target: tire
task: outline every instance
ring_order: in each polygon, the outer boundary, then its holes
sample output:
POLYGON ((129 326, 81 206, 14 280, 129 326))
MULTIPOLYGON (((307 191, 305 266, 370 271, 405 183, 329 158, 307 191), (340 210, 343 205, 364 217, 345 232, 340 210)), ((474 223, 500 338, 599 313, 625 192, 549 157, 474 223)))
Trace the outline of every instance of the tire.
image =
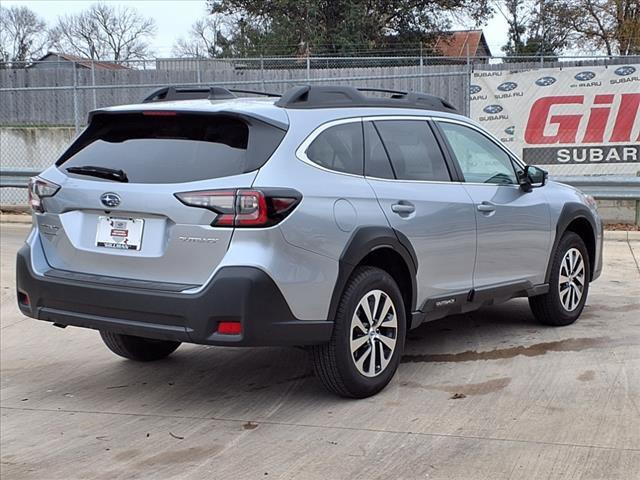
POLYGON ((165 358, 175 351, 182 342, 150 339, 104 331, 99 332, 106 346, 114 353, 122 357, 132 360, 144 362, 159 360, 165 358))
POLYGON ((590 270, 589 255, 583 240, 575 232, 566 232, 561 239, 554 254, 549 281, 549 291, 545 294, 529 298, 530 307, 537 320, 546 325, 555 326, 563 326, 572 324, 578 319, 584 307, 589 289, 590 270), (575 268, 570 262, 575 258, 575 268))
POLYGON ((375 267, 363 266, 356 269, 347 283, 338 307, 331 339, 329 343, 311 347, 311 356, 314 372, 327 389, 341 396, 351 398, 363 398, 371 396, 382 390, 390 381, 398 367, 404 346, 406 330, 406 315, 402 295, 394 279, 385 271, 375 267), (368 316, 365 310, 366 305, 379 307, 373 309, 373 322, 369 323, 368 316))

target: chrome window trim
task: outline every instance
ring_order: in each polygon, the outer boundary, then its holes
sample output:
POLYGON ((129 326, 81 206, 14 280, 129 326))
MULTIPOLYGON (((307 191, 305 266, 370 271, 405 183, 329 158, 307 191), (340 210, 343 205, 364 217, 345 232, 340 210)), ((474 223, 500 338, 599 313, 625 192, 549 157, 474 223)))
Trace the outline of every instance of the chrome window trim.
MULTIPOLYGON (((339 125, 358 122, 382 120, 416 120, 427 121, 432 117, 425 115, 380 115, 366 116, 358 115, 360 116, 339 119, 326 122, 315 128, 302 142, 296 150, 295 154, 298 159, 307 164, 321 170, 335 174, 359 178, 377 178, 329 169, 312 161, 306 153, 310 145, 321 133, 330 128, 339 125)), ((441 183, 457 183, 452 181, 447 182, 439 181, 409 180, 387 179, 378 179, 380 180, 400 182, 441 183)))
POLYGON ((423 184, 421 183, 428 184, 440 184, 459 185, 465 182, 459 182, 451 180, 449 181, 420 180, 393 179, 384 178, 369 176, 365 176, 366 179, 371 180, 387 182, 404 183, 414 184, 416 183, 423 184))
POLYGON ((411 120, 428 121, 433 117, 425 115, 424 116, 416 115, 410 115, 402 114, 400 115, 381 115, 363 116, 362 119, 364 121, 373 121, 396 120, 411 120))
POLYGON ((351 123, 360 122, 367 122, 391 120, 407 120, 430 121, 438 122, 442 121, 461 125, 473 129, 486 137, 501 149, 524 170, 524 165, 516 155, 500 142, 497 138, 481 128, 471 123, 455 119, 431 115, 424 115, 388 114, 386 115, 375 115, 351 117, 328 121, 315 128, 302 142, 296 150, 295 155, 302 162, 320 170, 335 174, 358 178, 364 178, 378 181, 417 184, 449 184, 511 186, 519 186, 515 184, 503 185, 472 182, 421 180, 391 179, 350 173, 333 170, 315 163, 307 156, 306 152, 312 142, 322 133, 326 130, 334 126, 351 123))

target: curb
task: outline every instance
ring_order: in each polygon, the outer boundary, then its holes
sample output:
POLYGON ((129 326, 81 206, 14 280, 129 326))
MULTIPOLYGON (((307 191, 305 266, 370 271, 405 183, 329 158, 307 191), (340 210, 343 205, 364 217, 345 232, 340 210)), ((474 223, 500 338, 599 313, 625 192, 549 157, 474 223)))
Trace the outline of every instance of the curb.
POLYGON ((32 224, 32 219, 30 214, 14 214, 2 213, 0 216, 0 223, 19 224, 32 224))
POLYGON ((633 241, 640 241, 640 231, 616 231, 604 230, 604 241, 620 241, 624 242, 633 241))

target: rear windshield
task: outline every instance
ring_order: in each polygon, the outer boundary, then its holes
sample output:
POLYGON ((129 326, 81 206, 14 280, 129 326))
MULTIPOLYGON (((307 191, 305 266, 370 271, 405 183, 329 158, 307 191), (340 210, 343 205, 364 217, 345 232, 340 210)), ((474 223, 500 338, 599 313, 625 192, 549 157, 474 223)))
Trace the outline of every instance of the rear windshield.
MULTIPOLYGON (((123 170, 131 183, 179 183, 237 175, 258 169, 267 161, 284 136, 283 130, 254 119, 242 119, 226 115, 185 114, 145 115, 141 113, 98 114, 93 117, 91 124, 56 164, 66 173, 66 168, 89 166, 123 170)), ((92 176, 91 180, 101 180, 92 176)))

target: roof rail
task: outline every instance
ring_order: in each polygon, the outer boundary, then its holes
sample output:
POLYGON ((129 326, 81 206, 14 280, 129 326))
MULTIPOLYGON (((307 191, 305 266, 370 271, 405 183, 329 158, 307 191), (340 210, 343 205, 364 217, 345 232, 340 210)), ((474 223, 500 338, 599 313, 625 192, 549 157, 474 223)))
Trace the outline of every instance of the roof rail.
POLYGON ((236 98, 233 94, 226 89, 221 87, 183 87, 167 86, 159 89, 153 92, 144 99, 142 103, 149 103, 181 100, 204 99, 213 98, 217 99, 236 98))
POLYGON ((281 97, 282 95, 278 93, 262 91, 251 90, 241 89, 226 89, 230 92, 235 93, 244 93, 270 97, 281 97))
POLYGON ((200 99, 219 100, 237 98, 234 93, 242 93, 272 97, 280 97, 281 95, 276 93, 260 91, 239 89, 229 89, 217 86, 205 87, 185 87, 167 86, 159 89, 153 92, 144 99, 142 103, 149 103, 171 101, 200 99))
POLYGON ((387 107, 421 109, 457 113, 456 108, 449 102, 439 97, 428 94, 422 93, 370 88, 359 88, 347 86, 307 86, 294 87, 288 91, 274 104, 283 108, 298 109, 331 108, 356 107, 387 107), (370 92, 392 93, 390 97, 377 97, 365 96, 362 92, 370 92))
POLYGON ((356 87, 356 89, 360 92, 373 92, 388 93, 393 94, 392 97, 394 99, 393 95, 405 95, 409 93, 407 91, 403 91, 388 89, 376 88, 356 87))

